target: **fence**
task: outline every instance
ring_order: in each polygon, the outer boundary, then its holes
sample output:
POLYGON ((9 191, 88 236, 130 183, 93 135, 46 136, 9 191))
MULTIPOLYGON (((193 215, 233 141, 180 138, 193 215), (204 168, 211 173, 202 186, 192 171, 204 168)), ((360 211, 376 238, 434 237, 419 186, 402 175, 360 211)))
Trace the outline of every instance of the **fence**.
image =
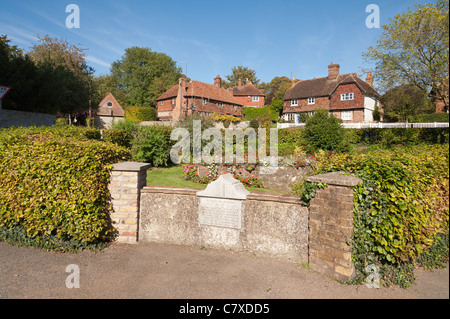
MULTIPOLYGON (((449 123, 436 122, 432 123, 384 123, 378 122, 380 123, 343 123, 342 126, 348 129, 355 129, 376 128, 449 128, 449 123)), ((303 128, 305 125, 305 123, 277 123, 277 129, 294 128, 303 128)))

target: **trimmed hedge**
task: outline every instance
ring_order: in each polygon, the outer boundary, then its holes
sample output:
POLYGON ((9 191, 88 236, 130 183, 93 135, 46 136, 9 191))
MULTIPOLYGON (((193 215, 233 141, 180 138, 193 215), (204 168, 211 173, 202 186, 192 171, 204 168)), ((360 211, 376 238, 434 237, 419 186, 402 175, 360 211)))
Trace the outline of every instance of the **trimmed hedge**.
POLYGON ((130 159, 130 151, 110 143, 96 141, 97 136, 93 130, 78 128, 74 130, 68 129, 54 128, 25 128, 0 130, 0 151, 2 162, 0 169, 0 239, 10 239, 19 236, 22 242, 32 242, 37 246, 64 250, 64 242, 72 242, 71 247, 105 242, 111 234, 109 219, 109 196, 108 186, 112 164, 130 159), (79 136, 86 135, 96 138, 90 139, 79 136), (54 242, 49 245, 49 240, 54 242))
POLYGON ((156 121, 157 119, 157 112, 155 108, 151 107, 144 107, 134 106, 132 107, 127 107, 125 111, 125 117, 127 120, 139 122, 146 121, 156 121))
POLYGON ((449 149, 448 145, 420 145, 412 147, 401 147, 388 150, 371 151, 367 154, 336 154, 329 156, 317 156, 320 163, 320 172, 337 171, 345 171, 363 179, 363 184, 355 188, 354 209, 354 233, 352 238, 353 252, 352 256, 357 272, 357 281, 362 282, 367 275, 363 269, 370 264, 380 265, 382 281, 386 284, 394 283, 406 287, 414 280, 413 266, 419 259, 430 260, 422 256, 429 254, 434 244, 442 238, 447 238, 446 258, 448 258, 449 184, 449 149))

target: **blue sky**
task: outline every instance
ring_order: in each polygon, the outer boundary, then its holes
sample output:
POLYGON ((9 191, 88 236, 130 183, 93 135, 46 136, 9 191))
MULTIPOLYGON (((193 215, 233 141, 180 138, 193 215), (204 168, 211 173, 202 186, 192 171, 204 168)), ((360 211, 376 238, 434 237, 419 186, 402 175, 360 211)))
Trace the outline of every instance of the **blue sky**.
POLYGON ((191 79, 212 83, 215 76, 219 74, 223 78, 230 73, 233 66, 243 65, 256 70, 257 78, 269 83, 275 76, 296 76, 299 80, 327 76, 329 62, 341 64, 341 73, 357 72, 362 78, 361 70, 365 66, 361 54, 370 46, 375 44, 383 29, 367 28, 365 24, 367 16, 366 6, 370 4, 379 5, 381 25, 388 23, 389 19, 413 6, 434 1, 412 0, 322 0, 310 1, 286 0, 196 1, 162 1, 72 0, 62 1, 0 0, 0 34, 6 34, 12 43, 27 51, 35 41, 35 34, 63 38, 86 49, 88 64, 95 68, 97 75, 109 73, 110 64, 121 58, 125 49, 133 46, 148 47, 157 52, 162 52, 172 57, 191 79), (66 6, 70 4, 77 4, 80 10, 80 28, 66 28, 66 6))

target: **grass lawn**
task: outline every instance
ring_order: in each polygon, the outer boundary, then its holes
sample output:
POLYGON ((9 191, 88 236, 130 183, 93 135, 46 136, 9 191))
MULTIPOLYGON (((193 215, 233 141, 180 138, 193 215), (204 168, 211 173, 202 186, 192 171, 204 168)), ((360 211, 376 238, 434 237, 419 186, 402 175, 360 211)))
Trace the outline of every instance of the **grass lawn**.
MULTIPOLYGON (((156 167, 150 168, 147 172, 147 186, 160 186, 181 187, 205 189, 207 185, 205 184, 200 184, 185 180, 184 177, 184 171, 182 166, 176 166, 178 165, 165 168, 161 167, 155 168, 156 167)), ((263 188, 246 187, 247 190, 252 191, 278 193, 287 193, 287 192, 279 190, 263 188)))

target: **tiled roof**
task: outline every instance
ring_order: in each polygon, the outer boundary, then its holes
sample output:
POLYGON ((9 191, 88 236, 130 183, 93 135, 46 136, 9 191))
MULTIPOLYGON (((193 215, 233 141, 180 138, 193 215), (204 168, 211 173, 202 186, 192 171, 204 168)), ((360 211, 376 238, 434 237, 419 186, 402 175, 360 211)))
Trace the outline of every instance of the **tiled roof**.
MULTIPOLYGON (((231 104, 242 105, 233 95, 223 88, 220 88, 215 85, 202 82, 198 81, 191 81, 187 83, 186 82, 184 96, 192 96, 196 97, 205 98, 212 100, 229 103, 231 104)), ((174 97, 178 95, 179 84, 176 84, 158 98, 157 101, 162 100, 168 99, 174 97)))
POLYGON ((264 94, 261 90, 257 89, 255 85, 251 82, 247 82, 244 86, 236 86, 232 88, 232 94, 235 96, 264 96, 264 94))
POLYGON ((122 117, 126 114, 120 105, 111 93, 108 93, 103 100, 99 103, 99 107, 97 111, 97 115, 102 116, 111 116, 122 117), (112 104, 111 106, 107 106, 108 101, 109 102, 113 103, 112 104))
POLYGON ((284 96, 284 100, 299 99, 313 97, 330 96, 336 90, 338 86, 342 84, 355 83, 360 89, 364 94, 368 94, 376 96, 380 95, 368 84, 359 78, 353 73, 347 74, 339 75, 336 80, 329 80, 328 77, 319 78, 308 80, 298 82, 295 86, 289 89, 284 96))

